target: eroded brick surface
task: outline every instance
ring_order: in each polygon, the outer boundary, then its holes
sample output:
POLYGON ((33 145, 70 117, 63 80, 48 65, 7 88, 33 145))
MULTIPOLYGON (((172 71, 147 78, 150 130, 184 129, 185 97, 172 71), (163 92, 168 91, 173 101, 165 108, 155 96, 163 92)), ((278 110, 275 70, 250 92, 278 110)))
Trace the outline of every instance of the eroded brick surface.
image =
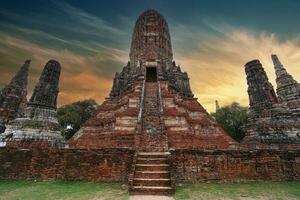
POLYGON ((300 180, 300 151, 288 151, 266 150, 244 151, 231 150, 223 151, 210 151, 176 150, 171 153, 172 174, 177 181, 204 181, 215 180, 226 181, 249 180, 272 180, 276 181, 289 180, 300 180))
POLYGON ((140 139, 139 150, 144 151, 166 151, 168 150, 166 133, 165 132, 163 122, 161 121, 161 117, 158 93, 158 87, 157 82, 147 82, 145 88, 145 93, 144 108, 142 116, 142 134, 140 135, 140 139))
POLYGON ((299 149, 300 145, 300 120, 299 109, 296 107, 300 107, 300 89, 299 85, 286 71, 281 64, 277 56, 273 55, 272 58, 275 66, 277 89, 277 94, 276 94, 272 85, 269 81, 266 73, 262 65, 259 60, 253 60, 245 64, 245 70, 247 77, 248 90, 250 106, 248 117, 248 121, 245 127, 246 136, 243 140, 243 143, 249 145, 249 148, 279 148, 292 149, 294 148, 299 149), (290 108, 289 103, 295 105, 290 108))
POLYGON ((91 151, 87 150, 73 149, 46 149, 42 148, 26 149, 0 148, 0 178, 11 179, 23 179, 27 178, 38 179, 55 179, 78 180, 101 181, 99 180, 108 181, 127 181, 127 176, 131 167, 133 156, 133 151, 122 149, 100 149, 91 151))

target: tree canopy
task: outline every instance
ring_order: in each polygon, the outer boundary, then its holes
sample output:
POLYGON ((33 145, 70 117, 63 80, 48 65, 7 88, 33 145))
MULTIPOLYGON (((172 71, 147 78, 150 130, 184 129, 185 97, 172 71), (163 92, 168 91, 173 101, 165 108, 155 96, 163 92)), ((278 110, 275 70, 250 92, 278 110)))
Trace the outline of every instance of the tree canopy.
POLYGON ((247 107, 243 107, 238 103, 234 102, 230 105, 226 106, 219 109, 214 113, 212 113, 212 115, 225 131, 230 134, 231 137, 237 141, 241 141, 245 135, 244 130, 243 132, 243 127, 246 123, 247 117, 247 112, 248 108, 247 107))
POLYGON ((81 101, 75 102, 71 104, 65 105, 59 108, 58 108, 57 112, 58 120, 62 128, 62 134, 65 139, 70 139, 80 128, 82 124, 94 114, 98 106, 98 104, 92 99, 89 99, 81 101))

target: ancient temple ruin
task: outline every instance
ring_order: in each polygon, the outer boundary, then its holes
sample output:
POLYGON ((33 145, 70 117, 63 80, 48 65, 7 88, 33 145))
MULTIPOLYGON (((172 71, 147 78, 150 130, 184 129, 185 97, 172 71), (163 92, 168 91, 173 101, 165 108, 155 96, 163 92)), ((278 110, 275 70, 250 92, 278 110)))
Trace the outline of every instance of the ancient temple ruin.
POLYGON ((89 119, 77 134, 71 139, 71 144, 81 148, 124 147, 148 151, 166 151, 171 148, 185 148, 202 149, 227 148, 235 143, 217 124, 214 120, 197 101, 190 89, 189 80, 187 73, 181 71, 180 67, 173 60, 171 41, 168 26, 163 16, 154 10, 148 10, 139 17, 133 32, 131 50, 129 54, 130 60, 120 73, 116 73, 111 91, 110 96, 100 107, 96 115, 89 119))
MULTIPOLYGON (((299 85, 286 71, 274 55, 273 58, 277 74, 277 95, 267 76, 261 63, 257 60, 250 61, 245 65, 250 103, 249 123, 245 126, 246 136, 241 143, 236 142, 223 130, 194 97, 190 87, 188 74, 182 71, 173 59, 171 40, 167 22, 161 14, 154 10, 147 10, 139 16, 134 28, 128 62, 121 71, 115 74, 111 91, 97 111, 65 145, 59 131, 59 125, 55 116, 60 70, 59 62, 51 60, 46 65, 30 100, 27 104, 24 115, 9 122, 4 134, 0 134, 0 144, 6 143, 6 147, 0 147, 0 178, 29 178, 103 181, 119 181, 128 183, 130 194, 172 194, 178 182, 261 180, 300 180, 300 168, 299 117, 298 113, 299 85)), ((216 100, 216 110, 221 108, 216 100)))
POLYGON ((17 73, 12 79, 10 83, 3 88, 0 93, 0 118, 2 119, 3 123, 15 119, 15 118, 23 115, 27 102, 27 87, 28 71, 30 64, 30 60, 26 60, 25 62, 17 73))
POLYGON ((288 75, 276 56, 272 54, 272 57, 275 67, 277 78, 276 78, 278 98, 272 85, 269 81, 266 73, 259 60, 254 60, 246 63, 245 68, 247 79, 250 110, 248 117, 248 122, 245 128, 246 136, 243 141, 243 143, 251 144, 255 148, 299 148, 300 140, 300 118, 293 113, 297 112, 297 106, 300 106, 297 102, 297 97, 300 94, 297 88, 298 84, 290 75, 288 75))
MULTIPOLYGON (((91 149, 120 147, 133 149, 138 152, 138 159, 145 159, 153 157, 167 158, 170 149, 220 149, 233 148, 235 143, 197 101, 190 89, 189 80, 188 76, 186 72, 182 72, 180 67, 174 62, 168 25, 163 16, 154 10, 148 10, 141 15, 137 21, 133 32, 131 48, 129 55, 130 60, 120 73, 116 73, 111 91, 110 96, 100 107, 96 114, 84 124, 82 128, 73 137, 70 141, 70 145, 77 148, 87 148, 91 149)), ((142 192, 149 189, 141 186, 148 181, 137 181, 146 177, 144 174, 133 172, 131 191, 142 192)), ((173 190, 169 179, 164 183, 158 183, 157 186, 166 186, 163 191, 173 190)), ((141 163, 136 165, 136 171, 145 171, 150 170, 141 163)), ((160 189, 150 188, 155 192, 159 192, 160 189)), ((167 167, 162 167, 160 171, 165 171, 167 167)), ((163 176, 160 174, 152 174, 157 177, 163 176)), ((160 164, 166 165, 167 159, 160 164)), ((151 164, 156 164, 154 160, 151 164)))
POLYGON ((18 117, 7 124, 6 129, 4 133, 0 135, 0 141, 7 143, 4 145, 11 146, 21 147, 36 146, 44 147, 59 146, 64 146, 64 141, 61 135, 60 126, 56 117, 57 96, 59 91, 58 87, 61 68, 60 64, 54 60, 49 60, 45 66, 38 82, 31 97, 24 110, 24 115, 18 117))

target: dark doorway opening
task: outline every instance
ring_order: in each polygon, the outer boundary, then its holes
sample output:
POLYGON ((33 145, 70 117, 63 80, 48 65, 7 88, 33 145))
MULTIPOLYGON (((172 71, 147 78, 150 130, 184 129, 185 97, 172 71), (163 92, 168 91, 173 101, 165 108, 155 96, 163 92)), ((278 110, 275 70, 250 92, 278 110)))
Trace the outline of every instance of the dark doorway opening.
POLYGON ((156 82, 157 80, 157 72, 156 67, 148 67, 146 70, 146 82, 156 82))

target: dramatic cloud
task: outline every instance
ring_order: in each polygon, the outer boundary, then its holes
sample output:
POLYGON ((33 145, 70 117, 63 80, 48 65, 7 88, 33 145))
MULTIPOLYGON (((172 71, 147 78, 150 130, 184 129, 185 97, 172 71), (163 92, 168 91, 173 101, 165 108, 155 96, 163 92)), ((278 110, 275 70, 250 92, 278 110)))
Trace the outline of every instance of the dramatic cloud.
MULTIPOLYGON (((92 98, 101 103, 110 91, 114 74, 118 71, 127 63, 132 31, 136 17, 120 16, 114 18, 118 21, 114 24, 97 15, 92 14, 84 10, 59 1, 50 1, 46 4, 40 5, 36 8, 28 9, 15 12, 11 10, 4 10, 0 8, 0 45, 0 70, 1 74, 0 87, 8 83, 25 59, 32 58, 29 80, 29 96, 45 64, 50 59, 58 60, 62 66, 62 70, 58 103, 61 105, 88 98, 92 98)), ((265 68, 270 80, 276 89, 273 65, 270 57, 272 53, 276 53, 288 71, 300 82, 300 39, 296 36, 283 39, 277 34, 252 28, 247 29, 236 26, 230 26, 225 23, 211 23, 215 20, 207 20, 201 17, 195 17, 192 24, 180 24, 175 20, 170 19, 169 24, 172 37, 174 56, 175 61, 189 74, 192 90, 203 106, 211 113, 215 110, 214 100, 219 100, 221 105, 227 105, 234 101, 238 102, 245 106, 248 105, 247 85, 244 70, 244 64, 253 59, 260 59, 265 68)))
POLYGON ((289 73, 293 75, 296 80, 300 80, 300 38, 296 38, 288 40, 280 40, 274 34, 264 33, 257 34, 246 30, 241 30, 227 26, 226 30, 218 30, 219 36, 213 36, 196 40, 196 48, 189 52, 177 56, 178 63, 181 64, 190 76, 191 86, 195 94, 203 105, 210 111, 214 111, 215 107, 214 101, 219 100, 222 105, 227 105, 234 101, 238 102, 246 106, 248 105, 248 100, 246 78, 244 71, 244 64, 253 59, 259 59, 262 63, 272 84, 276 89, 275 79, 275 75, 271 58, 271 54, 277 54, 289 73))
MULTIPOLYGON (((103 101, 104 97, 108 94, 112 83, 113 72, 108 73, 108 67, 113 67, 110 65, 119 65, 121 67, 112 71, 119 71, 124 62, 119 61, 124 57, 123 52, 112 49, 106 49, 106 54, 97 54, 93 56, 84 56, 72 53, 65 50, 57 51, 57 50, 42 48, 30 43, 14 38, 8 36, 4 37, 3 35, 0 44, 2 46, 8 46, 11 50, 11 52, 5 52, 13 54, 19 49, 21 49, 23 53, 15 62, 19 64, 13 64, 11 65, 16 66, 12 72, 8 72, 2 71, 8 75, 3 77, 2 84, 9 82, 9 81, 19 66, 26 58, 30 58, 32 61, 29 79, 29 96, 46 62, 51 59, 56 59, 62 64, 62 71, 60 84, 59 105, 60 105, 88 98, 93 98, 99 102, 103 101), (103 66, 104 63, 109 66, 103 66)), ((0 50, 1 57, 4 52, 0 50)))
POLYGON ((15 23, 0 22, 0 68, 1 72, 0 87, 8 83, 25 59, 32 59, 29 80, 29 97, 44 66, 47 61, 51 59, 58 60, 62 66, 62 71, 60 85, 60 92, 57 104, 61 105, 88 98, 92 98, 101 103, 108 94, 111 87, 113 77, 115 72, 121 70, 122 66, 128 61, 128 51, 121 47, 122 45, 118 43, 126 33, 120 29, 109 25, 101 18, 90 14, 64 3, 56 1, 52 1, 43 12, 26 13, 26 17, 21 13, 15 13, 0 9, 0 15, 19 23, 15 23), (24 28, 23 24, 28 24, 24 28), (115 43, 109 41, 115 41, 115 43))

